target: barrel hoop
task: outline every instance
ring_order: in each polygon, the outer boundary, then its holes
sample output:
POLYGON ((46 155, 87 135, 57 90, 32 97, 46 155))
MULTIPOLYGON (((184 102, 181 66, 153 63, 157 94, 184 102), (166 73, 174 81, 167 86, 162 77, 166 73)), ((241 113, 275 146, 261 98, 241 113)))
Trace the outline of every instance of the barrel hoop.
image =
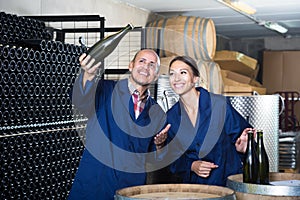
POLYGON ((188 31, 188 24, 190 17, 191 16, 188 16, 185 21, 184 30, 184 45, 185 55, 188 56, 189 56, 188 51, 188 46, 187 48, 188 42, 187 43, 188 37, 187 39, 188 35, 187 33, 188 31))
POLYGON ((204 38, 203 45, 204 43, 204 53, 206 54, 205 58, 206 56, 207 60, 209 60, 211 56, 209 54, 209 50, 207 48, 208 46, 206 38, 207 40, 207 32, 208 24, 210 20, 207 19, 206 18, 205 23, 203 27, 204 28, 202 32, 204 37, 201 38, 204 38))
POLYGON ((227 179, 227 181, 226 186, 231 189, 235 190, 236 192, 254 194, 266 195, 275 196, 282 196, 284 199, 284 196, 300 196, 300 192, 299 187, 280 186, 266 185, 262 185, 246 183, 240 182, 236 183, 233 181, 229 179, 227 179))
POLYGON ((153 41, 154 47, 160 48, 159 47, 158 40, 159 42, 157 35, 157 30, 159 29, 157 29, 159 21, 160 20, 156 20, 155 23, 154 27, 156 27, 152 29, 154 29, 154 34, 153 41))
POLYGON ((196 23, 199 18, 198 16, 194 21, 193 25, 192 34, 192 39, 193 43, 192 41, 193 50, 195 57, 195 59, 199 60, 197 59, 199 59, 196 52, 196 46, 198 42, 196 44, 195 34, 196 24, 198 23, 196 23))
MULTIPOLYGON (((150 22, 146 25, 148 26, 146 33, 146 37, 147 39, 146 44, 152 44, 151 41, 152 43, 153 38, 151 34, 153 30, 153 23, 155 22, 150 22)), ((146 46, 149 47, 148 45, 146 46)))
POLYGON ((166 57, 166 53, 164 47, 165 47, 164 44, 164 32, 166 24, 168 19, 166 17, 163 22, 162 27, 160 34, 161 51, 162 53, 161 55, 164 57, 166 57))
POLYGON ((201 58, 199 59, 204 60, 205 60, 203 57, 202 51, 203 51, 202 45, 203 47, 202 43, 200 46, 200 41, 202 40, 201 37, 201 33, 200 35, 201 31, 201 27, 202 28, 201 24, 203 23, 204 18, 201 18, 199 23, 198 30, 198 39, 199 43, 198 41, 199 47, 199 53, 201 58))
POLYGON ((203 50, 200 50, 200 54, 202 59, 207 60, 209 57, 208 53, 206 37, 207 25, 209 20, 204 18, 202 20, 203 26, 198 26, 200 27, 198 28, 203 27, 202 31, 197 32, 200 34, 198 34, 199 38, 198 37, 199 41, 203 41, 202 42, 200 46, 200 48, 203 50), (201 34, 199 33, 202 33, 202 38, 200 38, 201 34))
POLYGON ((208 69, 209 71, 209 77, 210 75, 209 80, 210 80, 209 83, 209 87, 211 92, 213 92, 214 86, 213 82, 215 81, 212 79, 214 74, 215 66, 214 64, 213 66, 213 62, 210 62, 209 65, 208 69))
POLYGON ((220 72, 221 74, 220 69, 218 64, 214 62, 209 62, 209 66, 208 70, 210 70, 209 75, 210 92, 217 93, 219 93, 224 89, 222 85, 220 84, 223 84, 222 79, 220 74, 220 72), (217 74, 218 81, 213 79, 215 74, 217 74), (217 81, 218 84, 216 89, 214 86, 216 86, 215 83, 217 81))

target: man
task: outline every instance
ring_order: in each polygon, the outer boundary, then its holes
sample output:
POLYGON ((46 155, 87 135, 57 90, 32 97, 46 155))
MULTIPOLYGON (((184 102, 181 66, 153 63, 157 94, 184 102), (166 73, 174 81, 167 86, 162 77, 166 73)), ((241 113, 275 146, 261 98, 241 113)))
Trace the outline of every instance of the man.
POLYGON ((113 199, 116 190, 126 187, 138 185, 142 185, 146 183, 146 159, 149 155, 151 140, 153 143, 153 135, 161 130, 165 120, 164 112, 160 108, 158 104, 150 97, 148 86, 158 78, 160 60, 155 51, 148 49, 138 51, 129 65, 130 77, 119 81, 105 80, 96 80, 95 75, 101 63, 94 63, 94 59, 84 54, 79 58, 82 69, 82 72, 76 80, 74 84, 72 98, 72 102, 82 113, 88 117, 86 132, 86 143, 82 158, 69 195, 69 199, 90 199, 105 200, 113 199))

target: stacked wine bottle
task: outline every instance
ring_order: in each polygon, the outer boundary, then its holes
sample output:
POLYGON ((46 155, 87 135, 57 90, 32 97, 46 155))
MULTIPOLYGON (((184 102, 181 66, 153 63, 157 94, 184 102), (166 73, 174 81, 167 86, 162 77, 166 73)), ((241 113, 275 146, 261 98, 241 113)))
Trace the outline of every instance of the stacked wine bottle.
MULTIPOLYGON (((61 122, 73 120, 72 106, 69 95, 71 88, 79 69, 78 57, 83 51, 81 47, 69 44, 64 44, 57 41, 51 41, 41 40, 39 49, 11 46, 10 45, 0 46, 0 58, 1 62, 0 69, 0 84, 1 102, 1 117, 0 119, 1 129, 24 127, 26 125, 30 126, 34 124, 40 126, 61 122)), ((80 116, 75 116, 76 119, 84 118, 80 116)))
POLYGON ((0 43, 4 43, 4 44, 17 42, 26 39, 45 39, 50 40, 53 36, 53 34, 50 29, 47 28, 44 22, 26 17, 20 16, 13 14, 2 12, 0 12, 0 35, 1 35, 0 39, 0 43))
POLYGON ((26 199, 30 200, 35 199, 66 199, 68 193, 71 188, 73 179, 76 172, 83 148, 82 142, 85 130, 85 126, 75 128, 71 126, 70 128, 63 127, 46 131, 47 130, 42 130, 34 132, 29 132, 21 134, 16 134, 12 137, 5 137, 0 139, 0 143, 1 153, 0 157, 1 169, 0 199, 26 199))
POLYGON ((0 146, 1 153, 0 158, 1 173, 0 190, 0 199, 66 199, 79 163, 84 146, 86 118, 74 109, 70 100, 70 91, 80 68, 78 58, 86 50, 84 47, 52 40, 52 35, 46 31, 45 23, 35 20, 1 12, 0 17, 1 21, 0 34, 0 146), (12 30, 17 26, 22 29, 19 34, 25 37, 16 36, 16 31, 7 31, 7 27, 12 30))

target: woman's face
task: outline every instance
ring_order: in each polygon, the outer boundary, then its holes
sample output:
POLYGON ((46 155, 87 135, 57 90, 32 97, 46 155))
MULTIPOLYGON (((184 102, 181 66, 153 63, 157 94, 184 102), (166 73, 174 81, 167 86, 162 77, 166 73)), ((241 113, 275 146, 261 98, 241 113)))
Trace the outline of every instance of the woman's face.
POLYGON ((198 77, 194 76, 191 67, 185 63, 181 61, 177 60, 178 61, 173 62, 171 66, 170 65, 169 78, 170 84, 172 88, 176 94, 181 95, 185 94, 193 89, 198 79, 198 77))

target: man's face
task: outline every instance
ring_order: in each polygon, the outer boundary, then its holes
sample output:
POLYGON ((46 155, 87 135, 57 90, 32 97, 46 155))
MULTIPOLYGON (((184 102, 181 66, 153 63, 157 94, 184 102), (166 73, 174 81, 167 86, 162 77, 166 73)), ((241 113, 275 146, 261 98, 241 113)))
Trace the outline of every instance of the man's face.
POLYGON ((155 53, 151 50, 143 50, 139 52, 134 61, 130 63, 129 68, 131 72, 131 78, 134 82, 136 84, 142 86, 146 86, 150 84, 157 79, 158 75, 157 64, 157 59, 158 59, 155 53))

